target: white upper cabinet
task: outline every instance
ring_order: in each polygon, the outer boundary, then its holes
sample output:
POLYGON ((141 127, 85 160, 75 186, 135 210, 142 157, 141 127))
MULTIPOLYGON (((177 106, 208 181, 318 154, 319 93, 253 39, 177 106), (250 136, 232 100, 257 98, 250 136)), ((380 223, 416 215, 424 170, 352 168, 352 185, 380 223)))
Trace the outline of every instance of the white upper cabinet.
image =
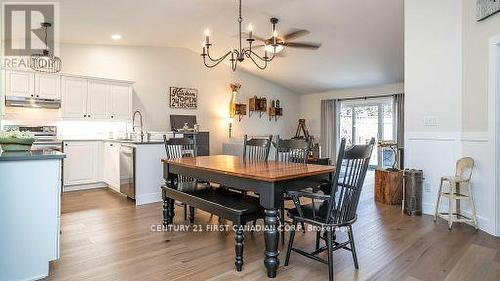
POLYGON ((6 70, 5 73, 6 92, 6 96, 29 97, 35 97, 34 84, 34 74, 30 72, 20 71, 6 70))
POLYGON ((87 79, 83 78, 67 76, 62 76, 62 117, 77 118, 87 118, 87 96, 88 88, 87 79))
POLYGON ((39 73, 34 73, 35 89, 35 97, 39 98, 52 99, 61 99, 61 89, 60 91, 61 86, 60 77, 59 75, 39 73))
POLYGON ((111 92, 110 93, 111 88, 109 83, 107 82, 95 80, 88 80, 87 113, 88 117, 95 119, 102 119, 111 118, 108 109, 110 106, 108 105, 109 103, 111 92))
POLYGON ((129 120, 131 119, 131 109, 132 87, 127 84, 123 84, 113 83, 111 86, 111 109, 110 113, 112 119, 129 120))

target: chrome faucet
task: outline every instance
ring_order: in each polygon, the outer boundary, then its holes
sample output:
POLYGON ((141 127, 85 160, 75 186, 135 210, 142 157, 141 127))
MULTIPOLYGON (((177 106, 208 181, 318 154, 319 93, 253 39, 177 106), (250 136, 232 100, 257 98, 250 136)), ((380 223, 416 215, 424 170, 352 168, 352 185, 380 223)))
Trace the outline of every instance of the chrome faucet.
POLYGON ((137 114, 139 115, 140 119, 140 131, 141 141, 143 141, 144 134, 143 127, 143 118, 142 113, 138 110, 136 110, 133 115, 133 119, 132 130, 134 132, 136 131, 136 127, 139 127, 135 125, 136 115, 137 114))

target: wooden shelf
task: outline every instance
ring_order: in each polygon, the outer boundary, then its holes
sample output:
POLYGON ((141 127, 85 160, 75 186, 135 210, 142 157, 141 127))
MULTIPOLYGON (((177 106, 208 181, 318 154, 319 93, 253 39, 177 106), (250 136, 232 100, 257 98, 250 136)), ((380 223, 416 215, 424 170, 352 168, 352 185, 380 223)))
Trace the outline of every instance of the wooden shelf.
POLYGON ((264 97, 259 98, 255 96, 249 99, 249 116, 251 117, 254 111, 255 112, 259 112, 259 118, 261 118, 263 114, 267 112, 267 99, 264 97))
POLYGON ((268 116, 269 114, 269 121, 273 120, 272 119, 273 116, 276 122, 278 118, 283 115, 283 108, 279 107, 269 107, 268 116))
POLYGON ((241 121, 242 117, 246 115, 247 115, 246 110, 246 104, 235 104, 234 113, 234 114, 238 116, 238 121, 241 121))

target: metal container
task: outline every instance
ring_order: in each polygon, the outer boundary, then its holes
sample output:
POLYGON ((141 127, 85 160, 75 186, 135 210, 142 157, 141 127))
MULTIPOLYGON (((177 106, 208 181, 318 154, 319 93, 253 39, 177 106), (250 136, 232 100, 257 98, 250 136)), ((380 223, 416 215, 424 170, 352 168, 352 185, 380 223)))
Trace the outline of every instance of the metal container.
POLYGON ((407 169, 404 172, 404 211, 407 215, 414 216, 418 216, 422 215, 422 200, 423 178, 423 170, 407 169))

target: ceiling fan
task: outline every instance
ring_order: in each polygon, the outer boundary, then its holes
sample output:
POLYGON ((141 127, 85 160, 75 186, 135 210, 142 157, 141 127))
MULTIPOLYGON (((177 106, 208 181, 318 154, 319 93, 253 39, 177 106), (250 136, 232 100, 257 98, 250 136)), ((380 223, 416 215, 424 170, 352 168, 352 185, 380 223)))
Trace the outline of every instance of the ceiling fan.
POLYGON ((277 42, 278 46, 275 50, 272 45, 273 37, 267 39, 259 36, 253 35, 253 36, 257 41, 261 41, 263 43, 254 46, 255 48, 264 47, 268 52, 275 53, 280 53, 285 47, 290 48, 296 48, 303 49, 316 50, 321 47, 321 43, 303 42, 294 42, 292 41, 298 38, 310 34, 310 31, 303 29, 299 29, 290 32, 282 36, 277 36, 277 42))

